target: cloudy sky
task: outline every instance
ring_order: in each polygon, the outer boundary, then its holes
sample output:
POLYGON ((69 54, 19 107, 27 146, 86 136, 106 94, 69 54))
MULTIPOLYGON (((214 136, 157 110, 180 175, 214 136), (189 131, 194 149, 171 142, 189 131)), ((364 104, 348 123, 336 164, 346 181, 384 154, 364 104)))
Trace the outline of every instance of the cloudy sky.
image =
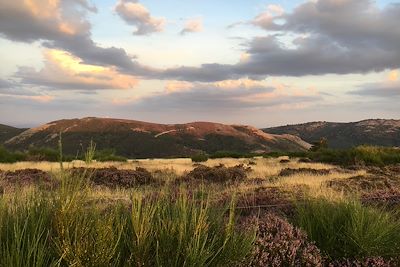
POLYGON ((233 0, 56 0, 0 0, 0 123, 18 126, 33 126, 57 119, 93 116, 125 118, 164 123, 199 121, 248 124, 264 127, 319 120, 334 121, 352 121, 370 118, 400 118, 400 2, 393 0, 311 0, 307 1, 233 0))

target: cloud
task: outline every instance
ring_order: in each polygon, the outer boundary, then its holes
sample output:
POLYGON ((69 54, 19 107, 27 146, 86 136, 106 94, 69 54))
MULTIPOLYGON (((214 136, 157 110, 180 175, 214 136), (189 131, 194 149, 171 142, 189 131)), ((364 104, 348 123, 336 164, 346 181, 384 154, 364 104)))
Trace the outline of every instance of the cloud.
POLYGON ((116 6, 115 5, 115 10, 120 17, 127 23, 136 27, 136 29, 132 34, 139 35, 145 35, 157 32, 161 32, 164 30, 165 22, 166 22, 165 18, 157 18, 152 16, 145 6, 144 6, 136 0, 119 0, 116 6))
POLYGON ((84 18, 86 11, 93 12, 97 11, 88 2, 83 0, 79 1, 35 0, 16 0, 14 1, 2 1, 0 4, 0 32, 9 39, 17 41, 30 42, 38 40, 56 40, 64 38, 67 36, 84 35, 88 33, 90 29, 90 24, 84 18))
POLYGON ((0 78, 0 89, 8 88, 12 86, 12 83, 6 80, 0 78))
POLYGON ((21 83, 27 85, 35 85, 54 90, 87 90, 89 91, 105 89, 129 89, 134 87, 138 82, 138 80, 132 77, 118 73, 115 68, 84 64, 80 60, 80 59, 64 51, 58 50, 46 50, 44 54, 45 58, 44 67, 38 71, 30 67, 20 67, 15 75, 15 77, 20 79, 21 83))
POLYGON ((361 85, 358 90, 350 91, 350 94, 364 96, 371 96, 376 97, 387 98, 400 97, 400 87, 399 70, 393 70, 389 72, 386 81, 378 83, 369 83, 361 85))
POLYGON ((184 27, 179 34, 184 35, 188 33, 194 33, 203 31, 203 22, 202 18, 193 18, 186 20, 184 27))
POLYGON ((385 98, 400 97, 400 82, 395 82, 391 83, 374 83, 368 84, 361 86, 361 89, 355 91, 351 91, 350 93, 355 95, 366 96, 383 97, 385 98))
POLYGON ((256 16, 252 22, 251 23, 255 25, 259 26, 263 28, 267 28, 271 26, 274 22, 275 17, 277 16, 281 16, 284 14, 284 10, 281 6, 277 5, 268 5, 265 11, 256 16))
POLYGON ((277 6, 271 6, 263 13, 258 15, 251 23, 267 31, 267 35, 255 37, 247 43, 245 48, 246 60, 233 65, 221 64, 204 64, 199 67, 191 67, 183 66, 167 69, 159 76, 174 79, 196 81, 213 81, 246 77, 254 79, 264 78, 268 76, 296 76, 338 74, 345 74, 377 72, 400 67, 400 29, 398 25, 400 14, 400 4, 393 3, 380 8, 373 1, 363 0, 321 0, 317 1, 308 1, 294 8, 292 12, 285 12, 277 6))
POLYGON ((293 107, 300 104, 311 103, 322 99, 318 94, 302 94, 292 88, 281 84, 266 84, 260 81, 255 81, 247 79, 241 79, 239 80, 229 80, 212 83, 191 83, 175 81, 167 83, 166 88, 163 92, 139 98, 134 98, 129 101, 121 101, 114 98, 114 104, 129 106, 133 106, 136 110, 140 110, 146 112, 153 110, 195 112, 207 112, 211 113, 219 111, 240 111, 261 108, 266 108, 289 105, 293 107))
POLYGON ((87 12, 96 12, 96 8, 85 0, 72 0, 68 1, 52 0, 13 0, 13 1, 0 1, 0 34, 6 38, 15 41, 30 43, 37 41, 41 42, 43 46, 48 48, 65 50, 78 57, 86 64, 105 66, 113 66, 127 73, 141 75, 148 73, 151 69, 140 65, 135 59, 135 56, 129 55, 123 48, 109 47, 101 47, 92 40, 91 33, 91 25, 86 18, 87 12))
POLYGON ((1 79, 0 80, 0 99, 9 99, 7 100, 14 99, 29 100, 37 102, 47 102, 52 101, 54 97, 46 94, 36 92, 36 91, 26 88, 22 87, 17 83, 13 81, 8 81, 1 79))

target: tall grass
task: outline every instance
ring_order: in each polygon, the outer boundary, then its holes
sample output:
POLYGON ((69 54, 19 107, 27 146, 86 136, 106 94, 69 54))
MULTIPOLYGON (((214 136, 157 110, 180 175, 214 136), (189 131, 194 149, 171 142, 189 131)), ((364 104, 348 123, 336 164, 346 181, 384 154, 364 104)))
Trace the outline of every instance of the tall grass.
POLYGON ((129 262, 131 266, 228 266, 241 262, 250 251, 254 237, 250 232, 240 233, 235 230, 234 209, 230 209, 229 217, 225 217, 225 210, 212 208, 207 200, 197 200, 190 196, 184 190, 175 193, 174 199, 170 199, 171 194, 160 194, 157 199, 149 200, 137 195, 132 196, 132 207, 130 215, 127 219, 127 227, 124 238, 124 245, 130 253, 129 262))
POLYGON ((253 233, 236 231, 234 208, 222 210, 211 206, 205 197, 195 197, 184 189, 173 191, 167 190, 154 194, 150 197, 139 191, 133 191, 130 203, 121 204, 97 205, 95 200, 89 198, 90 189, 88 181, 89 173, 85 173, 80 177, 62 170, 59 175, 61 180, 60 187, 52 192, 34 191, 26 197, 16 196, 10 198, 5 196, 0 196, 0 266, 205 266, 230 266, 242 261, 249 252, 254 238, 253 233))
POLYGON ((46 201, 41 195, 27 195, 22 202, 19 198, 22 196, 15 196, 11 199, 6 200, 3 196, 0 200, 0 266, 13 266, 17 267, 21 266, 51 266, 52 264, 54 255, 51 246, 50 233, 50 229, 52 214, 51 204, 46 201))
POLYGON ((357 201, 347 201, 331 202, 325 199, 308 200, 305 204, 297 204, 297 214, 296 223, 307 232, 310 239, 314 240, 319 248, 327 253, 330 258, 354 258, 378 256, 387 257, 394 257, 399 255, 400 251, 400 223, 393 214, 377 209, 363 206, 357 201))

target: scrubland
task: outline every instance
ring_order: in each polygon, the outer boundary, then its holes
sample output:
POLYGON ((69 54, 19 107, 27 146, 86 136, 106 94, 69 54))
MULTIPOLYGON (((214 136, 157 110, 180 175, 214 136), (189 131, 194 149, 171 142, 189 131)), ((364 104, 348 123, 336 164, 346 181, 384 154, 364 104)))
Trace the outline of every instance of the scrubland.
POLYGON ((377 167, 359 166, 342 167, 314 162, 301 162, 296 158, 269 158, 257 157, 238 159, 211 159, 201 163, 194 163, 189 159, 154 159, 117 162, 72 161, 63 163, 37 162, 21 162, 10 164, 0 164, 0 266, 399 266, 400 244, 400 166, 394 165, 377 167))

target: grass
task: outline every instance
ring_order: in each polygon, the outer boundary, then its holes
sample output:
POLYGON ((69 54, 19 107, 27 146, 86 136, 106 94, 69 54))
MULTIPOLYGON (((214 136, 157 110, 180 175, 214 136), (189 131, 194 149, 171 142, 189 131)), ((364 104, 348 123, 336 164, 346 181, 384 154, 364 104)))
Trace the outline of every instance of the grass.
MULTIPOLYGON (((255 238, 254 230, 238 230, 238 217, 235 213, 235 200, 225 207, 219 201, 224 197, 251 191, 255 194, 265 194, 266 190, 257 190, 266 187, 276 187, 294 193, 292 201, 299 199, 292 222, 303 229, 330 260, 345 258, 360 258, 380 256, 387 258, 399 255, 400 239, 400 224, 397 215, 377 208, 365 207, 345 194, 341 194, 326 186, 327 180, 346 179, 353 176, 365 175, 365 171, 351 171, 341 172, 340 168, 324 163, 303 163, 292 159, 287 163, 280 162, 280 158, 265 158, 261 157, 236 159, 230 158, 210 159, 201 164, 212 167, 222 163, 229 167, 244 163, 253 169, 247 180, 232 184, 195 185, 189 184, 187 188, 176 185, 176 180, 194 167, 191 159, 169 159, 139 160, 123 162, 99 162, 93 160, 94 152, 87 156, 87 162, 82 161, 66 162, 62 171, 58 162, 20 162, 12 164, 0 164, 0 170, 12 170, 30 167, 51 171, 61 183, 60 187, 51 191, 42 191, 35 187, 28 190, 5 191, 0 197, 0 266, 57 266, 234 266, 247 259, 247 255, 254 253, 253 247, 255 238), (132 189, 91 187, 88 183, 90 172, 72 176, 68 170, 73 167, 86 167, 100 168, 114 166, 120 169, 146 168, 161 180, 168 180, 165 186, 149 186, 132 189), (318 175, 299 173, 284 177, 277 176, 283 168, 337 169, 328 174, 318 175), (300 190, 302 199, 295 194, 300 190)), ((257 195, 255 199, 264 197, 257 195)))
POLYGON ((297 216, 295 222, 299 226, 306 231, 311 240, 315 241, 317 246, 325 252, 331 259, 372 257, 381 256, 387 258, 399 256, 400 251, 400 223, 392 213, 374 208, 362 206, 358 201, 351 200, 331 201, 321 198, 317 199, 312 199, 297 205, 297 216))
POLYGON ((1 266, 230 266, 242 261, 250 251, 254 236, 253 232, 240 232, 236 230, 234 208, 213 207, 201 191, 193 195, 184 189, 154 191, 149 195, 143 191, 130 191, 131 197, 127 206, 125 201, 110 205, 100 206, 90 200, 91 189, 86 181, 90 173, 85 174, 80 177, 72 176, 67 172, 60 172, 61 186, 55 192, 43 192, 35 189, 24 195, 4 195, 0 197, 0 250, 1 266))

